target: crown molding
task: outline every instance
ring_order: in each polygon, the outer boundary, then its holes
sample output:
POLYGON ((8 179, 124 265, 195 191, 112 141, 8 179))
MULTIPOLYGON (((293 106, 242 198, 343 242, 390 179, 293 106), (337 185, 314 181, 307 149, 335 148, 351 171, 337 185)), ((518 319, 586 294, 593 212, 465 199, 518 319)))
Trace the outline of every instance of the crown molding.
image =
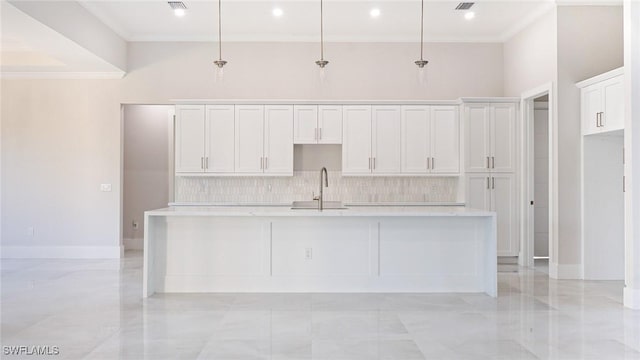
POLYGON ((124 72, 40 72, 36 71, 30 72, 16 72, 2 71, 0 74, 0 78, 5 79, 121 79, 127 74, 124 72))

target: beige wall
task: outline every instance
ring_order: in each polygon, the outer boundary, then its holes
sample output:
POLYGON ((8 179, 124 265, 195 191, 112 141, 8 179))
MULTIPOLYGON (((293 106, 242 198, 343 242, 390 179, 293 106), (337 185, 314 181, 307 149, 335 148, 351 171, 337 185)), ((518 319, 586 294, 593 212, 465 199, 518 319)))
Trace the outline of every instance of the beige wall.
POLYGON ((580 92, 575 83, 610 70, 623 66, 623 10, 621 6, 604 7, 600 6, 560 6, 558 10, 558 79, 557 86, 559 157, 558 169, 559 189, 559 264, 581 264, 581 220, 580 216, 581 198, 579 185, 581 177, 580 168, 580 143, 581 137, 580 110, 580 92))
MULTIPOLYGON (((123 164, 124 168, 123 177, 123 238, 130 240, 142 240, 144 235, 144 211, 166 207, 169 201, 169 184, 170 174, 169 157, 174 155, 169 153, 170 139, 169 113, 173 114, 173 106, 165 105, 126 105, 123 109, 123 164), (132 225, 134 221, 139 225, 136 230, 132 225)), ((124 242, 127 247, 141 247, 141 241, 124 242)))
POLYGON ((215 69, 211 61, 216 57, 212 43, 129 43, 128 56, 129 73, 121 80, 2 80, 1 118, 2 154, 1 207, 3 252, 10 246, 120 246, 122 210, 120 206, 121 158, 121 103, 138 104, 167 103, 178 98, 219 99, 453 99, 463 96, 502 96, 502 44, 426 44, 425 55, 430 61, 423 83, 419 81, 417 68, 413 63, 418 54, 418 44, 395 44, 357 43, 327 44, 326 56, 331 62, 327 68, 325 83, 320 83, 316 64, 317 44, 299 43, 247 43, 225 44, 225 58, 230 61, 222 83, 215 82, 215 69), (101 183, 112 183, 112 192, 100 192, 101 183), (34 227, 34 237, 26 235, 28 227, 34 227))
POLYGON ((424 71, 424 77, 421 83, 417 66, 413 63, 419 55, 419 44, 401 43, 330 43, 326 45, 326 57, 330 62, 325 71, 325 80, 321 82, 320 70, 314 62, 319 56, 317 43, 224 43, 223 54, 228 63, 225 67, 223 81, 216 82, 216 70, 212 63, 218 53, 212 43, 156 43, 146 42, 129 44, 129 72, 123 81, 124 100, 128 102, 164 102, 170 99, 400 99, 452 100, 462 96, 501 96, 503 92, 503 62, 502 43, 434 43, 425 45, 425 56, 430 62, 424 71))
POLYGON ((120 112, 117 81, 2 80, 2 150, 2 246, 119 246, 120 174, 120 112), (101 183, 112 183, 112 192, 100 192, 101 183), (27 230, 30 226, 34 228, 34 236, 29 236, 27 230))

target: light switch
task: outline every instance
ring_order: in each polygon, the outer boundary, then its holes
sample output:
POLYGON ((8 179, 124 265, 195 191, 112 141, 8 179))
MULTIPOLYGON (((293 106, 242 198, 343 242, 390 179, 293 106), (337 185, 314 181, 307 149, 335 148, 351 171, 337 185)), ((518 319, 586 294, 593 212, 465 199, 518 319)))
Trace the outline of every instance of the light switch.
POLYGON ((103 192, 111 192, 112 190, 112 185, 110 184, 101 184, 100 189, 103 192))

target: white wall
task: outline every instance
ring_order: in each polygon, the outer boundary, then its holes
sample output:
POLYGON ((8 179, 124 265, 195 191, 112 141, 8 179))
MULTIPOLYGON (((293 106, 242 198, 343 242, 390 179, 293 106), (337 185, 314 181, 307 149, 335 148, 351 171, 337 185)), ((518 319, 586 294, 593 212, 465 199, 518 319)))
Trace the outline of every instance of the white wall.
POLYGON ((123 109, 123 161, 124 167, 123 180, 123 240, 126 248, 141 248, 144 231, 144 211, 166 207, 169 201, 169 183, 170 173, 169 158, 174 155, 169 153, 170 139, 169 114, 173 112, 173 106, 163 105, 126 105, 123 109), (137 230, 133 226, 133 221, 138 224, 137 230))
POLYGON ((549 135, 549 113, 547 103, 536 103, 536 108, 534 111, 534 210, 534 256, 549 256, 549 170, 549 135))
POLYGON ((2 183, 2 257, 75 257, 120 256, 120 107, 118 101, 118 83, 114 80, 91 81, 33 80, 2 80, 2 183), (99 186, 104 183, 112 185, 112 192, 101 192, 99 186), (33 236, 28 235, 28 228, 33 228, 33 236))
POLYGON ((560 6, 558 10, 558 50, 557 113, 559 148, 558 154, 559 206, 559 254, 558 263, 563 264, 581 264, 581 224, 580 213, 581 205, 579 183, 581 177, 580 166, 580 147, 581 133, 580 110, 580 90, 575 86, 577 82, 619 67, 623 65, 623 10, 621 6, 560 6))

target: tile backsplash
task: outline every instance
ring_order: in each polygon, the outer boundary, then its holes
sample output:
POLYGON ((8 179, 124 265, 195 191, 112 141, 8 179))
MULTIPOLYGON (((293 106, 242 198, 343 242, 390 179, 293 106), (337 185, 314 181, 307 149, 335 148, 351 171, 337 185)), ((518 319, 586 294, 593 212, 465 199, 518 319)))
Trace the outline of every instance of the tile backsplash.
MULTIPOLYGON (((182 203, 287 203, 297 200, 311 200, 314 193, 317 195, 319 187, 319 171, 295 171, 292 177, 176 177, 175 186, 175 202, 182 203)), ((455 202, 457 197, 459 178, 455 177, 342 177, 340 171, 328 171, 329 187, 324 189, 325 200, 339 200, 345 202, 455 202)))

